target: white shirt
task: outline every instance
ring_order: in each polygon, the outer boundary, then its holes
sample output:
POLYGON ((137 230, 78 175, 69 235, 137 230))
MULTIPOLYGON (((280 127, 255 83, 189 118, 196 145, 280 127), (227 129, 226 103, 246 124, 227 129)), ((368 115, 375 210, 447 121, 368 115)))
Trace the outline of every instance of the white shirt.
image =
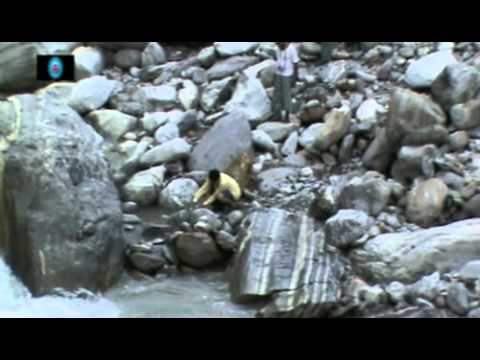
POLYGON ((277 74, 283 76, 292 76, 294 73, 294 64, 300 63, 300 61, 296 47, 292 43, 283 51, 279 51, 277 56, 276 71, 277 74))

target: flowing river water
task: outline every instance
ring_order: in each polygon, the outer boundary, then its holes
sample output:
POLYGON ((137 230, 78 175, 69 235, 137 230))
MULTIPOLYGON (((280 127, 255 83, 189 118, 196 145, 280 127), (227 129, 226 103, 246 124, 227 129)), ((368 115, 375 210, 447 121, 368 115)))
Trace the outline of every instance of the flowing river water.
POLYGON ((134 280, 125 275, 116 286, 101 296, 74 296, 66 293, 62 295, 33 298, 25 287, 13 274, 4 261, 0 257, 0 318, 10 317, 19 318, 23 317, 46 318, 128 318, 136 317, 165 318, 187 317, 202 318, 215 318, 226 317, 241 318, 254 316, 255 309, 234 304, 230 301, 227 284, 222 273, 214 273, 178 276, 170 278, 146 280, 142 281, 134 280))

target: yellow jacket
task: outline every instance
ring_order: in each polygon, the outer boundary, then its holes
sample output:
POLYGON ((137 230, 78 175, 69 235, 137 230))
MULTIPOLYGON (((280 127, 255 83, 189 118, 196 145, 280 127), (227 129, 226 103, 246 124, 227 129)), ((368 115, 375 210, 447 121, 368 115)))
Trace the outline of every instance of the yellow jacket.
MULTIPOLYGON (((221 172, 220 177, 219 186, 215 189, 213 194, 203 203, 204 206, 208 206, 216 200, 217 196, 227 190, 232 194, 235 200, 239 200, 241 198, 242 192, 240 187, 236 180, 226 174, 222 173, 221 172)), ((208 179, 200 189, 195 193, 194 198, 194 202, 196 202, 200 199, 206 195, 210 188, 210 180, 208 179)))

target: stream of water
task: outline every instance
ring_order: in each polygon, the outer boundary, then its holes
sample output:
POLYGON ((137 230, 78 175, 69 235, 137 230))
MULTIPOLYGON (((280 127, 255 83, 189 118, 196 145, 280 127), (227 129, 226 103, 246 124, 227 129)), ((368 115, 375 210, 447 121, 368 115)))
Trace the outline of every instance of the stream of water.
POLYGON ((13 274, 4 261, 0 257, 0 318, 117 318, 121 317, 132 318, 140 317, 159 318, 167 318, 188 317, 192 318, 247 317, 254 317, 255 309, 237 305, 230 302, 227 285, 223 277, 223 273, 214 273, 195 275, 185 275, 179 277, 140 281, 134 280, 125 275, 116 287, 107 292, 102 296, 88 296, 84 299, 72 294, 66 294, 62 296, 46 296, 33 298, 28 290, 13 274))

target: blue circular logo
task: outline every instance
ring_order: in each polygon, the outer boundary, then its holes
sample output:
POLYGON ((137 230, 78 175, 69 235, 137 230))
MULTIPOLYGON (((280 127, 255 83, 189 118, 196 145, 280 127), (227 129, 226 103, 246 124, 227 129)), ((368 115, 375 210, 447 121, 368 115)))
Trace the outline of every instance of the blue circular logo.
POLYGON ((52 58, 51 58, 48 64, 48 73, 50 77, 54 80, 56 80, 62 77, 64 68, 62 60, 58 57, 54 57, 52 58))

